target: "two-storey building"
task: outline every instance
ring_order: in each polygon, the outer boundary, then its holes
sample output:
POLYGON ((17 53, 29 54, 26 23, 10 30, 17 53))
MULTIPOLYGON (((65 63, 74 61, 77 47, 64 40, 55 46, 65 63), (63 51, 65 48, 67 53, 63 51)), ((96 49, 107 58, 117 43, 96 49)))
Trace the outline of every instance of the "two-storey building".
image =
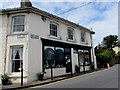
POLYGON ((96 69, 96 61, 94 53, 94 51, 92 43, 92 35, 96 33, 84 27, 64 19, 33 7, 32 7, 31 3, 30 5, 23 4, 21 3, 21 8, 5 9, 1 10, 0 13, 1 26, 0 31, 0 72, 1 74, 6 73, 10 76, 13 82, 20 82, 19 80, 21 76, 20 68, 23 67, 24 81, 25 82, 29 82, 37 79, 36 73, 41 72, 46 72, 44 78, 50 78, 51 76, 51 65, 53 69, 53 77, 57 76, 72 73, 70 74, 75 73, 75 67, 76 65, 80 66, 80 71, 81 73, 84 69, 83 65, 84 67, 85 65, 85 71, 91 70, 90 69, 90 65, 93 63, 96 69))

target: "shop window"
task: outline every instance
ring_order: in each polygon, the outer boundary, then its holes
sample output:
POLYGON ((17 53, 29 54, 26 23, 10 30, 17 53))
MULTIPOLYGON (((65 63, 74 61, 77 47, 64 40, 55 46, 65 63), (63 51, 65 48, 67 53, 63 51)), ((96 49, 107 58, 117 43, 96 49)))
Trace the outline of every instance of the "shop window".
POLYGON ((68 50, 61 47, 44 46, 44 68, 50 68, 51 66, 52 65, 54 68, 63 68, 63 67, 66 67, 66 63, 68 61, 70 62, 69 60, 70 60, 70 54, 69 54, 70 52, 69 52, 70 50, 68 49, 68 50), (67 51, 65 52, 65 50, 67 50, 67 51), (66 52, 69 52, 69 53, 66 53, 66 52))
POLYGON ((44 68, 50 68, 53 63, 54 65, 54 47, 49 46, 45 46, 44 49, 44 68))
POLYGON ((11 18, 13 19, 12 22, 12 32, 20 32, 24 31, 24 16, 18 16, 11 18))
POLYGON ((78 51, 79 57, 79 65, 83 65, 84 61, 84 51, 79 49, 78 51))
POLYGON ((65 67, 65 61, 66 63, 64 56, 64 48, 62 48, 56 47, 55 50, 55 67, 65 67))
POLYGON ((16 47, 11 47, 11 52, 12 50, 11 55, 11 56, 12 66, 11 64, 12 68, 12 72, 20 72, 20 70, 23 60, 23 47, 19 46, 14 46, 16 47))
POLYGON ((78 52, 79 56, 79 65, 84 65, 82 64, 86 65, 90 65, 91 60, 90 57, 90 51, 88 50, 80 50, 79 48, 78 52))

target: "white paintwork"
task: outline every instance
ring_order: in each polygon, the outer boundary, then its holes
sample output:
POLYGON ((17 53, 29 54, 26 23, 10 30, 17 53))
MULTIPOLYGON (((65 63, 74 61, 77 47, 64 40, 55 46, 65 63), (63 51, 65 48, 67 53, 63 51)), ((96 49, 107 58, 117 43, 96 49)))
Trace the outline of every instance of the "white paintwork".
POLYGON ((78 62, 78 54, 76 53, 74 53, 73 48, 71 49, 72 59, 71 57, 72 61, 72 73, 75 73, 75 66, 78 65, 79 65, 78 62))
MULTIPOLYGON (((42 43, 41 39, 36 39, 29 37, 32 35, 30 34, 37 35, 40 37, 52 40, 54 40, 62 42, 71 43, 80 45, 85 46, 91 46, 91 42, 90 33, 88 32, 86 32, 86 42, 84 43, 81 42, 80 37, 81 34, 80 34, 82 30, 78 29, 79 28, 72 27, 68 25, 54 20, 55 19, 51 20, 50 18, 45 19, 47 20, 45 21, 42 20, 40 15, 32 13, 20 13, 18 14, 10 14, 9 18, 8 16, 8 19, 6 15, 3 15, 2 20, 3 20, 2 25, 3 28, 2 29, 0 32, 2 32, 0 35, 2 34, 2 39, 0 42, 2 42, 2 46, 0 43, 0 49, 3 51, 0 51, 0 60, 2 60, 2 62, 0 65, 0 66, 4 67, 4 63, 3 62, 5 59, 6 57, 6 65, 5 72, 9 74, 10 76, 14 78, 14 77, 19 76, 20 78, 20 72, 19 74, 11 73, 10 66, 11 68, 10 59, 10 47, 16 45, 22 45, 23 47, 23 61, 24 77, 26 77, 26 82, 30 82, 37 79, 36 73, 37 75, 37 73, 42 71, 42 43), (11 27, 12 17, 19 15, 25 15, 25 31, 20 33, 11 33, 11 27), (50 33, 49 27, 50 21, 54 22, 58 24, 58 38, 49 36, 49 31, 50 33), (74 29, 74 40, 72 41, 68 41, 67 38, 67 28, 70 27, 74 29), (25 34, 25 38, 20 38, 17 36, 21 34, 25 34), (7 39, 6 37, 7 35, 7 39)), ((78 55, 73 53, 73 48, 71 48, 71 52, 72 68, 73 74, 75 71, 75 65, 79 64, 78 63, 78 55)), ((66 68, 56 68, 53 70, 54 76, 65 74, 66 74, 66 68)), ((50 69, 45 69, 46 73, 45 78, 50 77, 51 75, 50 69)), ((1 69, 0 73, 4 73, 4 71, 1 67, 2 71, 1 69)), ((95 54, 91 54, 92 57, 95 54)), ((85 68, 88 70, 88 67, 85 68)))

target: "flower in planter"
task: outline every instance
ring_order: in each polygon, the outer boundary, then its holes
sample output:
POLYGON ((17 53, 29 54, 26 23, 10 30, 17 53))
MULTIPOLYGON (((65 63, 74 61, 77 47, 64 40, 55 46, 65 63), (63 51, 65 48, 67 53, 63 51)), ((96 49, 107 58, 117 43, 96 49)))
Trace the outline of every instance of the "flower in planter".
POLYGON ((5 75, 1 75, 2 84, 5 85, 7 85, 9 80, 9 78, 7 74, 3 74, 5 75))
POLYGON ((80 66, 76 65, 75 66, 76 73, 79 73, 80 71, 80 66))
POLYGON ((40 72, 38 73, 37 74, 38 80, 43 80, 43 75, 44 77, 45 72, 40 72))

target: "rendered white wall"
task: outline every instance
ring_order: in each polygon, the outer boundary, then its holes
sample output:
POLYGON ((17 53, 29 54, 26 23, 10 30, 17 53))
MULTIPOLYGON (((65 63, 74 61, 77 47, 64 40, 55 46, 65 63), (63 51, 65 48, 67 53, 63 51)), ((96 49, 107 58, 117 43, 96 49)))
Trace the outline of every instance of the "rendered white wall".
MULTIPOLYGON (((5 52, 1 52, 6 50, 5 45, 6 36, 8 33, 7 44, 7 52, 6 56, 7 60, 6 68, 6 72, 10 73, 10 57, 9 59, 10 53, 10 46, 17 45, 23 45, 24 47, 24 63, 25 75, 27 75, 28 81, 36 80, 37 78, 36 74, 42 71, 42 43, 40 39, 36 39, 30 38, 31 33, 32 34, 37 35, 41 37, 44 37, 48 39, 58 40, 63 41, 67 43, 68 42, 85 46, 91 46, 90 34, 87 31, 86 36, 86 37, 88 44, 81 43, 80 40, 80 36, 81 30, 77 29, 78 28, 70 27, 74 29, 74 35, 75 41, 68 41, 66 40, 68 36, 67 35, 67 28, 71 26, 69 26, 53 20, 49 20, 51 19, 47 18, 46 21, 44 21, 42 20, 40 15, 35 14, 31 13, 27 14, 23 13, 19 14, 21 13, 12 15, 10 15, 7 21, 7 16, 2 17, 2 18, 4 22, 2 22, 2 40, 0 42, 2 41, 2 44, 0 45, 1 51, 0 50, 1 55, 0 58, 3 62, 5 57, 5 52), (25 15, 25 31, 21 33, 17 33, 11 34, 11 25, 12 17, 17 15, 25 15), (57 38, 52 38, 49 36, 50 32, 49 27, 50 21, 51 21, 55 22, 59 24, 58 33, 59 33, 59 37, 57 38), (25 38, 19 38, 16 36, 20 34, 25 34, 28 36, 25 38), (61 36, 61 40, 60 38, 61 36)), ((77 54, 73 54, 73 49, 71 54, 72 56, 72 71, 75 72, 75 66, 78 62, 78 58, 77 54)), ((54 75, 60 75, 66 73, 66 69, 64 68, 57 68, 55 69, 54 70, 54 75)), ((50 74, 47 75, 50 76, 50 74)), ((1 63, 0 65, 1 67, 1 63)), ((2 71, 3 73, 3 70, 2 71)))
MULTIPOLYGON (((2 74, 3 68, 2 53, 2 50, 0 50, 0 76, 2 74)), ((2 15, 0 15, 0 38, 2 38, 2 15)), ((0 49, 2 49, 2 39, 0 39, 0 49)), ((1 76, 0 78, 0 85, 1 83, 1 76)))
POLYGON ((29 43, 28 48, 28 82, 32 81, 37 79, 37 73, 42 72, 42 45, 41 40, 38 39, 38 40, 30 38, 29 41, 28 45, 29 43))
POLYGON ((78 62, 78 53, 73 53, 73 58, 72 63, 73 73, 77 72, 75 70, 75 66, 78 65, 79 65, 78 62))
MULTIPOLYGON (((52 69, 53 71, 53 77, 54 77, 66 74, 66 68, 54 68, 52 69)), ((50 78, 51 76, 51 69, 46 69, 45 68, 46 75, 45 73, 44 78, 50 78)))

